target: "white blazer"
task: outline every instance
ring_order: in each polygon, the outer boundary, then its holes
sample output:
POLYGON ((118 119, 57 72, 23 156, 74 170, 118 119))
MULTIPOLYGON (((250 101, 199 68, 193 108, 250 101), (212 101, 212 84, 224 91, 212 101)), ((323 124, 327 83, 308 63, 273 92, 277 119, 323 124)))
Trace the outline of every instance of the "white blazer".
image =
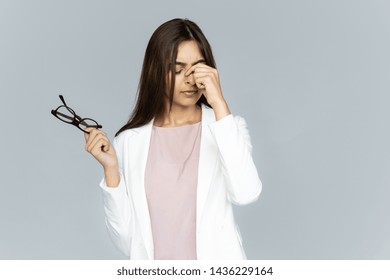
MULTIPOLYGON (((244 205, 257 200, 263 188, 251 155, 251 143, 245 120, 241 117, 229 115, 216 122, 213 109, 202 106, 202 124, 196 205, 196 247, 198 259, 242 259, 246 258, 238 228, 234 220, 232 204, 244 205)), ((118 188, 107 188, 104 178, 100 184, 102 190, 106 224, 111 238, 120 251, 132 259, 154 259, 154 252, 151 225, 144 185, 144 177, 150 142, 153 120, 149 124, 122 132, 112 141, 118 157, 121 179, 118 188)))

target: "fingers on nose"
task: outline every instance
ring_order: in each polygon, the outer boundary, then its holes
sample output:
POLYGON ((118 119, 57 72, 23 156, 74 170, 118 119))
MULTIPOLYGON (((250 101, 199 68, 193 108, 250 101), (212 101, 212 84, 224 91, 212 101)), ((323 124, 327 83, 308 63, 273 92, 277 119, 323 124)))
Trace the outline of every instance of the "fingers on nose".
POLYGON ((185 81, 187 85, 188 84, 192 84, 192 86, 195 82, 195 80, 192 74, 191 72, 191 74, 187 76, 185 81))

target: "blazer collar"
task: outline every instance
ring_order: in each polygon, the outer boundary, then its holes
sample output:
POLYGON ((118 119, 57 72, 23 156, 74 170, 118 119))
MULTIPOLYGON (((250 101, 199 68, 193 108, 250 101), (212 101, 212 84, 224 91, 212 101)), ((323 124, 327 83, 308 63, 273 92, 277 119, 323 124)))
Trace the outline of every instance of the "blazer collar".
POLYGON ((196 211, 197 217, 196 216, 197 228, 203 215, 204 207, 206 201, 214 170, 217 157, 217 150, 215 147, 215 142, 209 128, 209 124, 215 122, 215 117, 214 110, 203 105, 202 108, 202 124, 201 139, 199 161, 198 172, 197 195, 197 207, 196 211))

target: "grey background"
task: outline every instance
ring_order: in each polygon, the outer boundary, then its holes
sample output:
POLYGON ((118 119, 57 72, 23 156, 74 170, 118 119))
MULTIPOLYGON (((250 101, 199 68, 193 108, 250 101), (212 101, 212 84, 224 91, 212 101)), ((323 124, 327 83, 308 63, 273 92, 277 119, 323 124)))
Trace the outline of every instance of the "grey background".
POLYGON ((84 139, 80 131, 55 119, 49 112, 60 104, 58 94, 63 94, 69 105, 84 117, 91 117, 101 122, 111 136, 127 119, 132 108, 145 48, 152 33, 162 22, 177 17, 186 17, 198 23, 212 44, 220 74, 224 93, 233 113, 244 116, 248 122, 254 147, 253 155, 263 183, 263 192, 259 201, 249 206, 234 208, 249 259, 390 259, 390 154, 389 150, 390 30, 389 1, 286 1, 86 1, 34 1, 0 0, 0 90, 1 146, 0 167, 1 174, 0 211, 0 259, 125 259, 113 246, 104 227, 102 200, 98 184, 102 175, 101 166, 83 149, 84 139))

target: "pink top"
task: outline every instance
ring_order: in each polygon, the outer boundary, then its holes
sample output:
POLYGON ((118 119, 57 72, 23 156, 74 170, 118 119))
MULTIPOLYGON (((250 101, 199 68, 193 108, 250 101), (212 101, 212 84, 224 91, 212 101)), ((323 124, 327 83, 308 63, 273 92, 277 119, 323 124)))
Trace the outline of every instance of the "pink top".
POLYGON ((151 222, 154 246, 154 259, 196 259, 196 195, 200 144, 201 122, 195 124, 178 127, 166 128, 153 126, 145 175, 145 190, 147 198, 151 222))

